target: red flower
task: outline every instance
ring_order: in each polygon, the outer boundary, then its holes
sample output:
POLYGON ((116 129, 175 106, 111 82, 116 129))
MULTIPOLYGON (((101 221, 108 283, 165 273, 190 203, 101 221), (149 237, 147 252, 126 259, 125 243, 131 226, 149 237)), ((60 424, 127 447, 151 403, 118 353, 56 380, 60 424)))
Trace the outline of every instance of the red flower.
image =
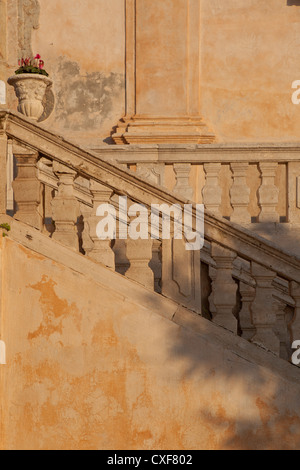
POLYGON ((35 58, 36 59, 41 59, 41 57, 38 53, 35 58))
POLYGON ((42 60, 40 60, 39 63, 39 68, 42 69, 43 69, 44 65, 44 61, 42 60))

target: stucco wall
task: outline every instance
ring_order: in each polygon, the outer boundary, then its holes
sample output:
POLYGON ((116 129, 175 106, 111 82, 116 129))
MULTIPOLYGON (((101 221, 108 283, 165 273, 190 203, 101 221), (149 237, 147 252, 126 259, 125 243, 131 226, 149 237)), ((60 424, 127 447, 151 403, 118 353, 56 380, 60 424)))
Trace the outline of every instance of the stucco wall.
MULTIPOLYGON (((174 102, 180 111, 187 94, 199 86, 201 93, 200 101, 202 115, 216 135, 219 142, 247 141, 252 142, 270 141, 274 142, 297 141, 300 118, 299 106, 294 105, 291 100, 293 82, 300 79, 299 70, 300 50, 299 46, 300 2, 288 0, 227 0, 199 0, 201 4, 201 68, 200 75, 189 65, 190 79, 185 84, 185 74, 178 72, 178 84, 174 83, 172 71, 178 64, 179 53, 184 57, 177 30, 185 31, 184 25, 178 26, 178 22, 172 21, 169 26, 176 28, 176 34, 160 34, 158 44, 158 24, 150 9, 138 18, 138 26, 142 26, 147 40, 137 45, 138 59, 137 93, 143 104, 143 113, 162 115, 170 108, 170 89, 174 95, 174 102), (154 95, 151 91, 157 77, 167 77, 170 86, 166 88, 166 100, 161 98, 162 83, 156 107, 162 109, 153 109, 154 102, 150 100, 148 108, 144 98, 154 95), (151 59, 156 68, 160 64, 162 73, 149 70, 151 59), (173 36, 177 42, 170 44, 173 36), (163 40, 167 41, 165 45, 159 43, 163 40)), ((47 69, 54 81, 55 102, 49 101, 49 107, 55 106, 55 111, 45 124, 61 133, 86 145, 94 146, 109 138, 111 132, 125 112, 126 105, 125 72, 126 49, 125 44, 125 0, 78 0, 75 7, 74 0, 0 0, 1 13, 7 10, 8 20, 2 22, 0 36, 0 79, 6 79, 9 73, 13 72, 19 54, 40 53, 45 60, 47 69), (8 59, 4 59, 4 48, 8 59)), ((191 41, 198 39, 194 34, 185 47, 196 50, 191 41)), ((15 109, 16 104, 11 93, 7 104, 15 109)), ((142 0, 137 0, 137 14, 141 13, 142 0)), ((186 40, 184 36, 182 46, 186 40)))
POLYGON ((300 108, 292 103, 292 83, 300 78, 299 69, 300 49, 299 45, 300 9, 300 2, 287 0, 229 0, 225 2, 221 0, 202 0, 202 95, 203 115, 210 119, 219 138, 225 141, 277 141, 299 141, 300 108))
POLYGON ((50 2, 46 0, 39 0, 40 6, 40 27, 34 31, 32 42, 32 48, 44 56, 49 71, 54 81, 55 112, 46 124, 62 130, 65 134, 74 135, 76 139, 88 143, 100 143, 105 138, 109 136, 113 127, 124 114, 125 110, 125 47, 124 0, 84 0, 76 1, 76 6, 73 0, 54 0, 50 2))
POLYGON ((102 142, 103 138, 109 137, 111 131, 125 111, 125 47, 124 0, 84 0, 76 1, 76 6, 73 0, 54 0, 50 2, 46 0, 39 0, 40 6, 39 28, 34 31, 32 39, 32 49, 44 56, 49 72, 54 81, 55 112, 47 122, 47 126, 53 126, 64 133, 86 143, 92 142, 96 144, 102 142))
POLYGON ((210 323, 197 317, 189 324, 192 314, 183 314, 182 323, 186 323, 186 327, 181 327, 160 315, 155 301, 146 308, 130 297, 130 280, 127 301, 118 289, 119 275, 115 274, 116 284, 109 286, 102 285, 75 271, 65 267, 10 240, 1 240, 1 270, 2 286, 1 337, 7 344, 7 366, 1 366, 1 449, 208 449, 295 448, 300 446, 300 421, 298 400, 300 389, 300 382, 294 368, 210 323))

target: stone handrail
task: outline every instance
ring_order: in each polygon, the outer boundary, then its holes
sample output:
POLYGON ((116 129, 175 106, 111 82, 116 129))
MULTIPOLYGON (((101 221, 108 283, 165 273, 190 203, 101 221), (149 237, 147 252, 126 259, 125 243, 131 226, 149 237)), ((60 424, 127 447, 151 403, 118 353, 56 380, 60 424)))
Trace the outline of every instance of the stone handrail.
MULTIPOLYGON (((189 200, 178 196, 118 165, 102 159, 95 153, 86 150, 11 112, 0 112, 0 136, 1 168, 6 176, 7 148, 11 147, 19 171, 13 183, 14 194, 17 210, 14 217, 46 233, 62 243, 124 274, 129 278, 161 293, 232 331, 286 359, 290 358, 290 347, 292 340, 300 338, 300 259, 279 249, 273 244, 247 230, 209 212, 205 212, 205 246, 201 252, 186 252, 179 240, 123 240, 99 240, 96 235, 97 209, 102 202, 115 204, 117 196, 127 196, 130 204, 136 202, 150 208, 151 204, 185 205, 189 200)), ((6 211, 5 194, 1 186, 1 213, 6 211)), ((196 216, 195 204, 192 215, 196 216)))

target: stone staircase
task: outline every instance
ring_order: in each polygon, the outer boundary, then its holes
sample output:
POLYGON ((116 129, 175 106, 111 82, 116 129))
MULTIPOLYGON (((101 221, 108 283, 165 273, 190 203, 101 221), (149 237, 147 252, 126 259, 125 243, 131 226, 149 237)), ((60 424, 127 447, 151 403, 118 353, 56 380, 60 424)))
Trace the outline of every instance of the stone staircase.
MULTIPOLYGON (((207 176, 204 202, 206 209, 205 214, 204 245, 201 251, 185 251, 186 240, 177 240, 173 231, 168 241, 160 235, 155 239, 135 240, 124 237, 131 219, 117 213, 117 236, 115 240, 99 240, 96 230, 99 219, 97 211, 100 204, 110 204, 117 209, 120 197, 127 197, 128 208, 137 203, 150 211, 153 204, 182 207, 187 203, 191 209, 193 227, 196 226, 197 206, 189 201, 194 197, 188 184, 190 163, 183 163, 184 155, 182 150, 179 162, 172 163, 177 178, 174 192, 167 190, 161 177, 162 166, 152 168, 145 162, 138 168, 139 155, 151 152, 150 148, 125 148, 126 159, 120 162, 120 148, 109 148, 105 157, 98 151, 88 151, 11 112, 2 111, 0 115, 0 203, 4 221, 6 213, 65 246, 115 271, 206 319, 288 361, 291 357, 291 346, 294 340, 300 339, 300 258, 256 234, 247 227, 235 223, 241 218, 244 223, 250 195, 245 186, 245 164, 232 163, 234 183, 231 195, 234 214, 233 220, 226 220, 219 211, 221 194, 218 189, 219 162, 205 163, 204 169, 207 176), (13 171, 13 160, 18 171, 13 171), (12 204, 12 190, 14 195, 14 204, 12 204), (151 175, 157 175, 156 182, 151 175)), ((260 164, 262 183, 260 190, 261 221, 275 223, 278 192, 275 186, 275 165, 265 162, 260 164)), ((160 215, 158 227, 162 226, 163 214, 160 215)), ((178 154, 180 147, 174 147, 174 152, 178 154)))
POLYGON ((285 361, 163 296, 52 239, 29 225, 4 215, 2 219, 11 225, 10 237, 0 238, 1 335, 7 346, 7 362, 0 366, 0 449, 8 450, 101 450, 199 449, 290 450, 299 447, 300 437, 299 397, 300 381, 298 369, 285 361))

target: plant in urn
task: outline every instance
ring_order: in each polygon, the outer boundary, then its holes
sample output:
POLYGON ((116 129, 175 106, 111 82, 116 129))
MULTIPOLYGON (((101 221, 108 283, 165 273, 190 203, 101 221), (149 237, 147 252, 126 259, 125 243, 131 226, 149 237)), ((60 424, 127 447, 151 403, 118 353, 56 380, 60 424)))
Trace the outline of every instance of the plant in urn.
POLYGON ((43 103, 46 93, 47 88, 52 86, 52 81, 48 78, 48 74, 44 69, 44 62, 39 54, 33 59, 27 58, 19 60, 19 67, 14 76, 13 76, 8 79, 8 83, 14 87, 16 95, 19 101, 18 108, 18 112, 37 122, 44 112, 44 107, 43 103))

